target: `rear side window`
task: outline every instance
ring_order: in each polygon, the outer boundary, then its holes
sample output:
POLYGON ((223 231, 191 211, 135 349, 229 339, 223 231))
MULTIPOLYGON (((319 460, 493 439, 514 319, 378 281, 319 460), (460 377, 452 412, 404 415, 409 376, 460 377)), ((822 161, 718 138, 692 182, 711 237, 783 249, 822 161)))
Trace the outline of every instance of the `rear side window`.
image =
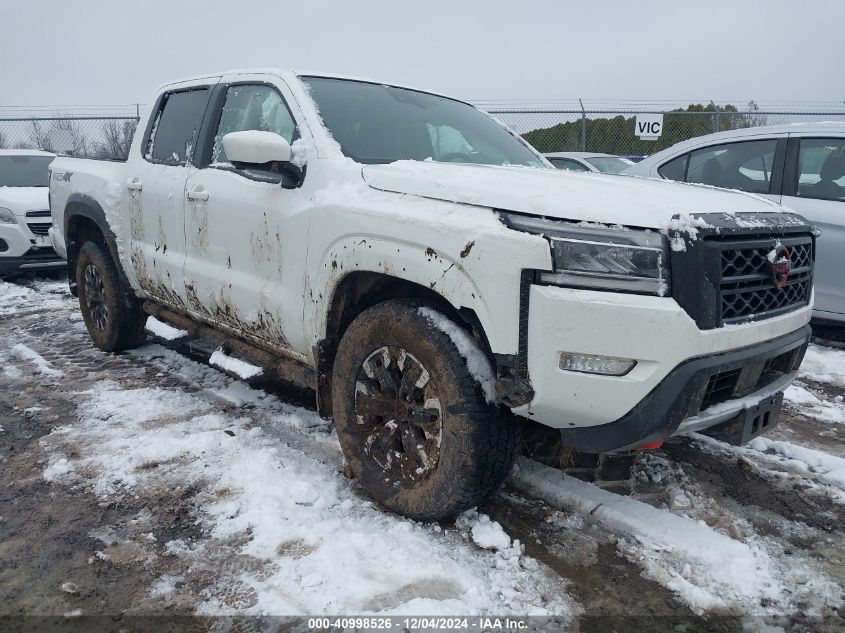
POLYGON ((663 178, 675 181, 684 181, 686 172, 687 161, 689 157, 689 154, 685 154, 666 163, 658 168, 658 174, 663 178))
POLYGON ((208 93, 208 88, 197 89, 170 93, 163 98, 151 130, 145 155, 148 160, 175 165, 183 165, 191 160, 197 134, 206 105, 208 93))
POLYGON ((798 166, 798 180, 796 191, 798 196, 812 198, 841 201, 845 200, 845 139, 839 138, 829 139, 801 139, 800 144, 798 166))
POLYGON ((770 193, 772 170, 777 143, 776 139, 738 142, 712 146, 691 152, 686 174, 686 181, 756 193, 770 193))

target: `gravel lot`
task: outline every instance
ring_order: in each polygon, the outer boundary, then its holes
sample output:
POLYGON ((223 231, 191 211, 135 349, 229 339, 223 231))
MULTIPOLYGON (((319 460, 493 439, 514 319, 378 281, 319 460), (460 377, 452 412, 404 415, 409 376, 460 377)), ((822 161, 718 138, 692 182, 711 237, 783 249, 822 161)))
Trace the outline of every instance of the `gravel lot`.
MULTIPOLYGON (((816 338, 798 383, 788 391, 786 415, 772 435, 740 449, 698 436, 679 439, 639 457, 631 481, 608 491, 523 458, 508 483, 490 502, 450 524, 420 525, 380 511, 342 473, 342 458, 330 422, 319 418, 298 394, 246 385, 194 358, 183 344, 153 342, 130 353, 112 357, 93 348, 63 279, 41 277, 0 283, 0 613, 9 629, 28 621, 17 616, 107 616, 126 619, 137 615, 480 614, 547 616, 575 630, 842 631, 845 588, 845 344, 816 338)), ((223 621, 212 618, 203 623, 221 630, 223 621)))

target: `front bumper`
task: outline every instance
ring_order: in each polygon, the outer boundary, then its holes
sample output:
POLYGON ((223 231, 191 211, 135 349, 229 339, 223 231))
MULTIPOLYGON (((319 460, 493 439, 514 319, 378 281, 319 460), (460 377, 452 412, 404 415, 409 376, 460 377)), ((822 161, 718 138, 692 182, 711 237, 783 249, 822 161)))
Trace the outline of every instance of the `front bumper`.
POLYGON ((807 347, 811 328, 807 325, 796 332, 765 343, 732 352, 693 359, 674 369, 649 395, 624 417, 610 424, 578 429, 561 429, 563 443, 585 452, 597 453, 634 448, 680 433, 706 430, 735 419, 764 401, 779 396, 794 379, 807 347))
POLYGON ((659 391, 673 398, 687 388, 687 382, 670 381, 670 377, 693 361, 705 359, 705 366, 718 367, 730 356, 751 349, 764 354, 765 347, 786 336, 795 335, 806 340, 805 326, 809 323, 812 309, 808 306, 766 320, 702 330, 674 299, 536 285, 528 288, 529 306, 526 331, 527 371, 534 393, 530 403, 513 409, 515 413, 563 431, 572 446, 584 450, 613 450, 635 442, 646 443, 653 433, 674 425, 663 437, 673 433, 688 414, 666 420, 661 417, 641 422, 654 428, 647 429, 630 422, 651 393, 659 391), (625 376, 609 376, 566 371, 559 368, 560 355, 564 352, 599 355, 637 360, 636 366, 625 376), (613 434, 603 434, 601 427, 609 428, 613 423, 633 429, 623 437, 611 440, 613 434))
POLYGON ((63 267, 64 263, 53 248, 49 237, 34 234, 19 224, 1 223, 0 228, 0 273, 22 270, 31 270, 63 267))

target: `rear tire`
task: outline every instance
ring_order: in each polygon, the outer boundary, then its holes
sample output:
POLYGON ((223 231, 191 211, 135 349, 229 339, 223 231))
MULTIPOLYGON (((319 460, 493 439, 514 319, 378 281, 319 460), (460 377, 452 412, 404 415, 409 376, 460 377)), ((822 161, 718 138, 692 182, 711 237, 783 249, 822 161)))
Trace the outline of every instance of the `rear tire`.
POLYGON ((352 474, 369 495, 388 509, 415 520, 432 521, 449 518, 478 504, 498 488, 512 467, 519 431, 509 413, 486 402, 481 389, 451 338, 419 311, 420 303, 392 299, 366 310, 351 324, 340 343, 333 371, 333 414, 341 445, 352 474))
POLYGON ((81 247, 76 262, 76 280, 80 309, 89 334, 97 347, 104 351, 115 352, 130 349, 142 345, 146 338, 144 331, 145 315, 134 297, 120 280, 115 264, 110 255, 102 245, 88 241, 81 247))

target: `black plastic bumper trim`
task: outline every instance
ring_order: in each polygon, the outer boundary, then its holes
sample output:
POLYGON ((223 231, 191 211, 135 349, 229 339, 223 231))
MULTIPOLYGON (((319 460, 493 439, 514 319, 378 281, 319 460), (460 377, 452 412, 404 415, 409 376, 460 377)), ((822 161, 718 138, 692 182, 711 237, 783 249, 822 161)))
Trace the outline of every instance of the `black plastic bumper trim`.
POLYGON ((21 269, 28 270, 33 270, 53 268, 61 268, 65 266, 65 261, 50 248, 49 255, 38 253, 35 257, 32 251, 31 251, 19 257, 6 257, 0 256, 0 273, 16 271, 21 269), (26 267, 31 265, 31 269, 26 267))
POLYGON ((691 359, 683 363, 670 372, 646 397, 627 414, 618 420, 602 425, 561 430, 562 443, 579 451, 590 453, 601 453, 630 449, 671 436, 688 415, 694 400, 699 397, 712 374, 746 366, 752 362, 764 361, 808 344, 811 332, 811 326, 807 325, 798 330, 767 342, 733 351, 691 359))

